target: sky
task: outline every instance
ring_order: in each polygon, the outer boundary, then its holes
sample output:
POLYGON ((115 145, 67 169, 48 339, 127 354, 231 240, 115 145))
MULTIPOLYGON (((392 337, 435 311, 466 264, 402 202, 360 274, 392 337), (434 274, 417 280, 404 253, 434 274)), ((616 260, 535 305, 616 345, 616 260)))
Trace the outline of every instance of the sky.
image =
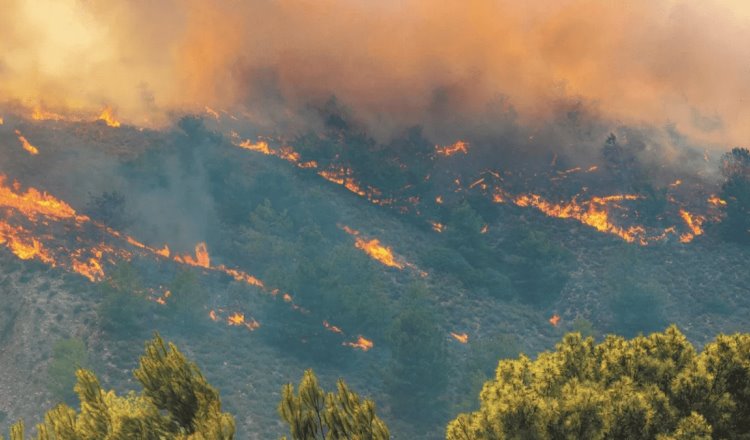
POLYGON ((167 123, 175 114, 202 110, 205 106, 237 112, 269 127, 300 114, 304 107, 336 95, 376 132, 389 133, 407 124, 429 123, 440 112, 480 119, 499 105, 510 110, 518 120, 531 125, 553 117, 563 104, 577 103, 603 118, 625 124, 671 125, 693 138, 727 146, 748 145, 750 109, 750 2, 733 0, 632 0, 625 2, 594 0, 543 0, 524 2, 501 0, 377 0, 177 0, 113 2, 97 0, 0 0, 0 94, 5 101, 30 108, 39 106, 60 112, 94 112, 110 105, 124 122, 155 126, 167 123))

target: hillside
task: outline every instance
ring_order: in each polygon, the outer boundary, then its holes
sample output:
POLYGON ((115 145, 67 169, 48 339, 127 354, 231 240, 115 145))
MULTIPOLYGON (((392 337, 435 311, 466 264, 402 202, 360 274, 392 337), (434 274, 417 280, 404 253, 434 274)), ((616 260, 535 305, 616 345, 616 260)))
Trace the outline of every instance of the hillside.
MULTIPOLYGON (((547 180, 556 170, 515 179, 504 174, 502 195, 514 203, 492 203, 497 186, 473 194, 472 163, 433 162, 431 187, 408 188, 420 175, 410 167, 391 204, 377 203, 375 191, 351 189, 365 173, 349 158, 353 170, 333 177, 299 165, 307 158, 242 148, 226 127, 190 117, 163 131, 108 126, 100 122, 31 121, 7 116, 0 128, 0 169, 10 194, 25 194, 32 187, 70 205, 75 216, 24 215, 7 200, 3 203, 4 221, 20 225, 49 251, 52 259, 10 251, 13 241, 4 235, 1 267, 2 323, 0 388, 3 430, 18 417, 30 422, 59 398, 51 393, 46 379, 55 341, 69 337, 84 341, 92 366, 107 388, 128 389, 133 383, 131 372, 143 341, 155 330, 179 344, 220 390, 226 409, 237 417, 239 438, 268 438, 282 434, 276 408, 282 386, 312 366, 328 388, 341 376, 362 394, 373 396, 396 438, 438 438, 453 413, 476 408, 477 387, 490 375, 498 357, 548 350, 566 331, 581 330, 598 335, 612 332, 629 336, 677 324, 699 347, 719 332, 741 331, 750 308, 747 296, 749 248, 720 241, 712 229, 714 211, 695 213, 717 186, 687 173, 699 190, 674 194, 686 203, 665 208, 648 227, 647 238, 675 224, 678 231, 643 245, 592 227, 574 216, 558 218, 536 205, 521 204, 519 196, 543 188, 548 199, 573 200, 583 185, 609 190, 615 170, 559 184, 547 180), (431 414, 416 425, 398 410, 398 398, 390 381, 400 345, 418 345, 423 331, 426 346, 441 355, 424 361, 432 368, 444 370, 446 383, 431 414), (426 320, 410 334, 399 317, 411 309, 426 320), (679 219, 681 208, 703 218, 700 235, 679 219), (372 241, 393 260, 387 265, 363 252, 372 241), (20 147, 17 129, 40 151, 33 157, 20 147), (89 272, 80 272, 77 249, 85 251, 89 272), (685 244, 679 238, 692 230, 694 236, 685 244), (416 194, 422 204, 405 206, 416 194), (453 172, 463 183, 452 185, 453 172)), ((319 168, 333 169, 341 158, 340 145, 323 136, 314 146, 299 146, 301 155, 315 153, 319 168), (334 152, 326 156, 321 145, 329 145, 334 152)), ((650 220, 642 205, 631 206, 605 207, 625 228, 650 220)), ((285 142, 271 139, 265 146, 276 153, 285 142)), ((366 155, 360 163, 372 163, 379 157, 366 155)), ((371 179, 393 180, 386 172, 371 179)), ((474 150, 458 154, 470 161, 474 150)))

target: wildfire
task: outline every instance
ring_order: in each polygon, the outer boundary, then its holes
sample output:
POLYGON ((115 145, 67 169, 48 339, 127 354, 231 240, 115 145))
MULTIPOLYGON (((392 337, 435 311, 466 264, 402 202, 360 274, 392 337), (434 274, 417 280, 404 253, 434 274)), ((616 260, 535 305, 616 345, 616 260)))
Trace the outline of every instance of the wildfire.
POLYGON ((445 225, 441 223, 433 221, 430 222, 433 230, 439 233, 442 233, 445 229, 445 225))
POLYGON ((17 136, 22 145, 23 149, 32 155, 37 155, 39 154, 39 150, 28 141, 26 137, 23 136, 19 130, 15 130, 15 133, 17 136))
POLYGON ((469 339, 469 335, 466 333, 460 333, 450 332, 450 335, 457 341, 463 344, 467 344, 469 339))
POLYGON ((246 321, 244 313, 239 312, 235 312, 227 317, 227 324, 231 326, 245 326, 248 330, 252 331, 260 327, 260 324, 254 319, 249 320, 251 321, 246 321))
POLYGON ((682 209, 680 211, 680 215, 690 230, 690 232, 683 233, 680 237, 680 242, 684 243, 688 243, 692 241, 695 237, 703 234, 704 232, 702 226, 705 220, 705 218, 701 216, 692 214, 682 209))
POLYGON ((355 246, 364 252, 372 258, 378 261, 385 266, 392 267, 399 269, 402 269, 406 266, 396 260, 390 247, 384 246, 381 244, 379 240, 374 238, 369 240, 363 239, 358 231, 352 229, 347 226, 343 226, 342 229, 349 234, 355 237, 355 246))
POLYGON ((185 264, 200 267, 207 268, 211 268, 210 259, 207 248, 206 243, 202 242, 196 245, 195 250, 195 257, 190 255, 178 256, 180 255, 174 257, 175 261, 185 264))
POLYGON ((633 195, 617 195, 602 197, 594 197, 586 203, 579 203, 574 199, 568 203, 557 204, 548 202, 538 195, 534 194, 517 196, 513 201, 519 207, 534 207, 546 215, 559 218, 571 218, 600 231, 616 235, 628 242, 633 242, 637 240, 643 244, 647 243, 644 237, 645 230, 639 226, 633 226, 626 229, 615 225, 610 220, 606 207, 609 203, 626 200, 635 200, 640 197, 633 195))
POLYGON ((716 195, 711 195, 707 200, 708 203, 715 206, 724 206, 728 203, 726 201, 720 198, 716 195))
POLYGON ((555 314, 553 314, 551 318, 548 321, 552 326, 556 327, 558 326, 561 319, 561 318, 559 315, 555 314))
POLYGON ((343 331, 338 327, 334 325, 332 325, 326 320, 323 321, 323 326, 328 330, 334 333, 343 334, 343 331))
POLYGON ((106 123, 110 127, 116 128, 121 126, 120 122, 114 117, 114 113, 111 107, 107 106, 102 111, 98 117, 97 121, 102 121, 106 123))
POLYGON ((469 143, 460 140, 451 145, 445 146, 435 146, 435 150, 438 155, 446 157, 452 156, 458 153, 468 154, 469 143))
POLYGON ((48 120, 56 121, 60 121, 66 119, 65 117, 59 114, 49 111, 43 109, 39 106, 36 106, 33 110, 31 114, 31 119, 39 121, 48 120))
POLYGON ((252 151, 258 152, 267 155, 271 155, 275 153, 269 148, 268 142, 263 141, 259 141, 255 143, 252 143, 248 140, 246 140, 237 145, 242 148, 252 151))
POLYGON ((345 342, 341 345, 352 347, 364 351, 368 351, 374 347, 373 341, 367 339, 360 335, 359 334, 357 341, 351 342, 345 342))

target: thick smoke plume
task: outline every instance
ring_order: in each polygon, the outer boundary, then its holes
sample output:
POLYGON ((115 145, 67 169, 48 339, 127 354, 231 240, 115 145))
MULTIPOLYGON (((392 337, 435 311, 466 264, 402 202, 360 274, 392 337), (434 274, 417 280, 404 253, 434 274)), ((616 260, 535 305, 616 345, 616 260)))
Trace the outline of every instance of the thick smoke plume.
POLYGON ((750 9, 745 1, 657 1, 541 0, 533 3, 502 0, 441 1, 287 0, 214 0, 102 2, 87 0, 4 0, 0 20, 0 91, 7 101, 31 108, 37 105, 69 111, 94 111, 111 104, 123 119, 132 123, 159 125, 176 112, 200 110, 206 105, 248 115, 261 125, 271 126, 297 119, 308 106, 335 96, 351 108, 377 134, 386 135, 408 124, 423 124, 437 136, 448 135, 465 121, 501 111, 527 124, 546 120, 560 108, 576 103, 608 120, 625 123, 670 124, 694 138, 719 143, 746 144, 750 133, 748 102, 750 98, 750 9))

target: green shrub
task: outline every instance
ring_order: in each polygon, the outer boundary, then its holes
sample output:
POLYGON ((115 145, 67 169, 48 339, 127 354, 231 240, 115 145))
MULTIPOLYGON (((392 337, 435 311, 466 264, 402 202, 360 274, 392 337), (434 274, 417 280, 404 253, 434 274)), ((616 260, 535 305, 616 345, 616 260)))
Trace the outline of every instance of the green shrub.
POLYGON ((86 368, 88 365, 88 359, 87 350, 84 342, 79 339, 72 338, 59 340, 54 345, 52 351, 52 358, 47 370, 48 376, 48 388, 51 392, 56 400, 63 402, 70 403, 74 402, 75 398, 74 388, 75 382, 75 372, 80 368, 86 368))

